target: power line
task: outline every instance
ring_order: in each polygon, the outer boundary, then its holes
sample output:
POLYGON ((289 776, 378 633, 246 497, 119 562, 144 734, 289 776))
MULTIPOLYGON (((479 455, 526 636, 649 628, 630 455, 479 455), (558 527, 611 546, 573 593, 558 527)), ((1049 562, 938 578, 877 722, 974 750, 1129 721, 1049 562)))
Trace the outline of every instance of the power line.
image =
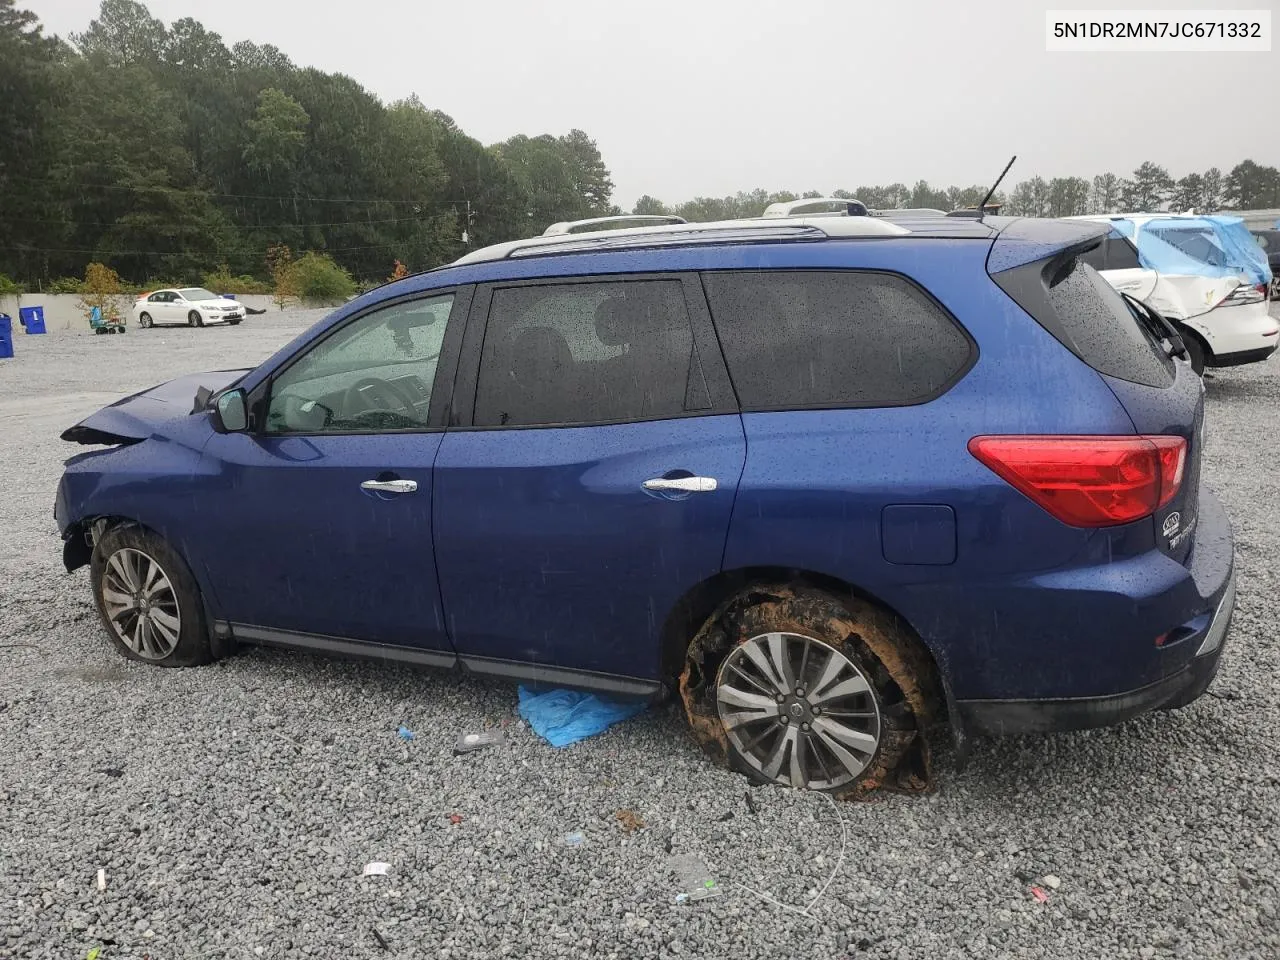
MULTIPOLYGON (((352 227, 430 221, 444 219, 453 214, 430 214, 420 216, 384 219, 358 219, 330 222, 263 224, 228 224, 233 230, 272 230, 289 228, 352 227)), ((6 221, 53 225, 87 226, 84 221, 61 219, 56 220, 18 217, 6 217, 6 221)), ((137 225, 142 228, 179 230, 186 229, 208 231, 208 226, 201 224, 181 223, 165 224, 146 222, 137 225)), ((121 225, 117 224, 102 225, 104 229, 110 229, 121 225)))
POLYGON ((237 199, 270 200, 293 202, 297 201, 339 203, 433 205, 462 205, 468 203, 466 199, 441 199, 432 201, 380 198, 341 198, 307 195, 268 195, 221 193, 197 188, 180 188, 165 186, 134 186, 118 184, 100 184, 77 182, 71 183, 60 179, 29 177, 18 175, 7 175, 6 179, 63 186, 75 190, 96 189, 135 192, 158 192, 206 197, 217 197, 237 199))
MULTIPOLYGON (((164 256, 183 255, 186 251, 172 249, 160 251, 82 248, 58 248, 32 247, 17 245, 0 245, 0 249, 30 254, 41 253, 76 253, 97 254, 108 258, 124 256, 164 256)), ((319 248, 313 252, 326 254, 375 249, 389 249, 401 246, 399 241, 355 246, 319 248)))

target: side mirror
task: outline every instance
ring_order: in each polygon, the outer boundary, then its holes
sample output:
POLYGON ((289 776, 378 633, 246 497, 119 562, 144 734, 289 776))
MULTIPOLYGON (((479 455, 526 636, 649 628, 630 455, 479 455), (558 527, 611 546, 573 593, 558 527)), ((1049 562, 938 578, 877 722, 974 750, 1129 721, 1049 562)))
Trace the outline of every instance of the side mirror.
POLYGON ((219 395, 212 412, 212 419, 215 430, 220 433, 243 432, 248 426, 246 393, 241 389, 235 389, 219 395))

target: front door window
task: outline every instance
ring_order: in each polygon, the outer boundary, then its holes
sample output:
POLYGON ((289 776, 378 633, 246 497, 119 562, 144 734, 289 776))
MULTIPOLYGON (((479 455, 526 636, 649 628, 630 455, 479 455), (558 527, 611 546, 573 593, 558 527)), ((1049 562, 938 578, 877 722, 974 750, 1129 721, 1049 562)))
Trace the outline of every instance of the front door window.
POLYGON ((360 317, 312 347, 274 379, 266 421, 266 433, 357 433, 426 429, 431 389, 454 295, 449 294, 428 299, 396 304, 360 317))

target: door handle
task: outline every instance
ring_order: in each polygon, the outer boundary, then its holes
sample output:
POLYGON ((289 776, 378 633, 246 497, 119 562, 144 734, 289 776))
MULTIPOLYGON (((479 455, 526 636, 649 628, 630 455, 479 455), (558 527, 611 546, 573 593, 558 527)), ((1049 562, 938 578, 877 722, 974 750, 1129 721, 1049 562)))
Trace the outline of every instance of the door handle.
POLYGON ((418 488, 417 482, 413 480, 396 479, 382 481, 384 480, 364 480, 361 485, 361 490, 397 494, 414 493, 418 488))
POLYGON ((690 493, 711 492, 717 490, 717 479, 710 477, 692 476, 677 478, 656 478, 645 480, 642 485, 644 489, 652 491, 663 492, 669 491, 690 493))

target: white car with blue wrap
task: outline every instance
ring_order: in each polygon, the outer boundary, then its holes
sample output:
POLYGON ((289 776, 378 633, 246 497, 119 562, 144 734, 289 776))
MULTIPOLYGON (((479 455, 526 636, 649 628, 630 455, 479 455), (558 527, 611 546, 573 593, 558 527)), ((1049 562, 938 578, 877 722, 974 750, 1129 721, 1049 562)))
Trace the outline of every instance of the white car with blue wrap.
POLYGON ((1270 315, 1269 292, 1272 276, 1267 259, 1240 217, 1163 214, 1117 214, 1074 218, 1110 223, 1113 229, 1102 245, 1080 258, 1095 268, 1117 290, 1139 299, 1171 321, 1179 330, 1198 372, 1207 367, 1224 367, 1267 360, 1280 345, 1280 324, 1270 315))

